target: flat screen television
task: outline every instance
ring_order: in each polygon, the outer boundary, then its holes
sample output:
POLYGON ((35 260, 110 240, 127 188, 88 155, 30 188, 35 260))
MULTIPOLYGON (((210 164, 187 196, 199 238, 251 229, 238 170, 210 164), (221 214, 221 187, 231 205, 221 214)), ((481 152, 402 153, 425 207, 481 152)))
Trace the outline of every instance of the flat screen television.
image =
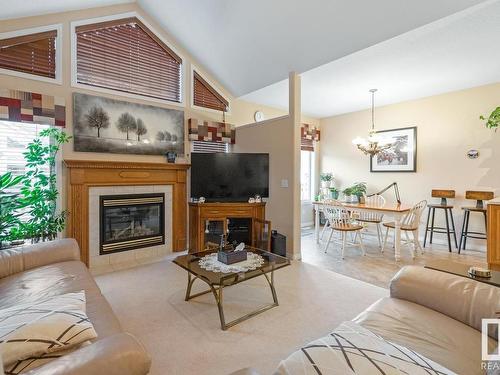
POLYGON ((264 198, 269 197, 269 154, 259 153, 192 153, 191 158, 191 198, 205 197, 207 202, 242 202, 246 201, 257 194, 264 198))

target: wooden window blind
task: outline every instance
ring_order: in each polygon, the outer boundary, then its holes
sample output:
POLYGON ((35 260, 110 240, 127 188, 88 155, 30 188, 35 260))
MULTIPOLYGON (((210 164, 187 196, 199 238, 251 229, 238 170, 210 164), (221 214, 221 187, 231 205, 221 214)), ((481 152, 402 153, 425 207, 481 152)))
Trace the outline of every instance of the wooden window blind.
POLYGON ((181 71, 182 59, 143 24, 135 17, 76 27, 77 49, 77 83, 120 91, 176 102, 181 102, 181 71))
POLYGON ((196 72, 194 72, 193 93, 193 104, 197 106, 220 111, 227 111, 229 102, 223 97, 212 87, 196 72))
POLYGON ((191 141, 191 149, 192 153, 229 153, 229 144, 227 143, 214 142, 204 141, 191 141))
POLYGON ((301 139, 301 150, 306 151, 314 151, 314 144, 313 140, 302 138, 301 139))
POLYGON ((52 78, 56 78, 56 44, 57 30, 49 31, 9 38, 0 40, 0 68, 27 73, 39 76, 52 78))

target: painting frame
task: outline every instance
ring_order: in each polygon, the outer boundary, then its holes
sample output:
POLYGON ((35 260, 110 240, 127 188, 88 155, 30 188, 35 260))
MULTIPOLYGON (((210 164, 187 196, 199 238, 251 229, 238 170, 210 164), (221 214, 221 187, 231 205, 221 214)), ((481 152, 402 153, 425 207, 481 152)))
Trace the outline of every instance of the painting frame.
POLYGON ((125 101, 120 98, 113 98, 77 92, 73 92, 73 151, 78 152, 89 152, 140 155, 165 155, 169 152, 173 152, 178 156, 184 156, 186 151, 185 118, 185 114, 183 110, 125 101))
MULTIPOLYGON (((411 150, 408 150, 405 164, 383 164, 383 162, 378 163, 380 155, 372 156, 370 158, 370 173, 417 173, 417 126, 411 126, 413 127, 408 127, 392 129, 377 131, 376 133, 393 138, 396 137, 408 137, 406 144, 411 146, 411 150), (377 157, 377 164, 373 159, 377 157)), ((401 152, 394 147, 388 150, 393 153, 399 153, 401 152)))

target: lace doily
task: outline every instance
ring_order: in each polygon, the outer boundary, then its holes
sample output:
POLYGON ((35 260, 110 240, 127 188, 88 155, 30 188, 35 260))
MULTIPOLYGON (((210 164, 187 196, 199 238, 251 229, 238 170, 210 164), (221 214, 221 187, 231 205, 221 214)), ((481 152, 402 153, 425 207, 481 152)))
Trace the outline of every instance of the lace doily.
POLYGON ((213 253, 205 256, 199 260, 200 267, 206 270, 215 272, 230 273, 234 273, 245 272, 256 269, 261 266, 264 262, 263 257, 259 255, 252 252, 247 252, 247 260, 236 263, 229 265, 224 264, 217 259, 217 253, 213 253))

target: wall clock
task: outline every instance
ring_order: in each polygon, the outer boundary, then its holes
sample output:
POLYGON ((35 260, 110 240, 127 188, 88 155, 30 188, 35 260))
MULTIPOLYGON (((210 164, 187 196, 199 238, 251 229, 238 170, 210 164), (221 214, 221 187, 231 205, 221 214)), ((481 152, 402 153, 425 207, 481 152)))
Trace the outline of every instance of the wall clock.
POLYGON ((256 122, 259 122, 264 120, 264 116, 263 112, 259 111, 256 111, 254 114, 254 118, 256 122))

